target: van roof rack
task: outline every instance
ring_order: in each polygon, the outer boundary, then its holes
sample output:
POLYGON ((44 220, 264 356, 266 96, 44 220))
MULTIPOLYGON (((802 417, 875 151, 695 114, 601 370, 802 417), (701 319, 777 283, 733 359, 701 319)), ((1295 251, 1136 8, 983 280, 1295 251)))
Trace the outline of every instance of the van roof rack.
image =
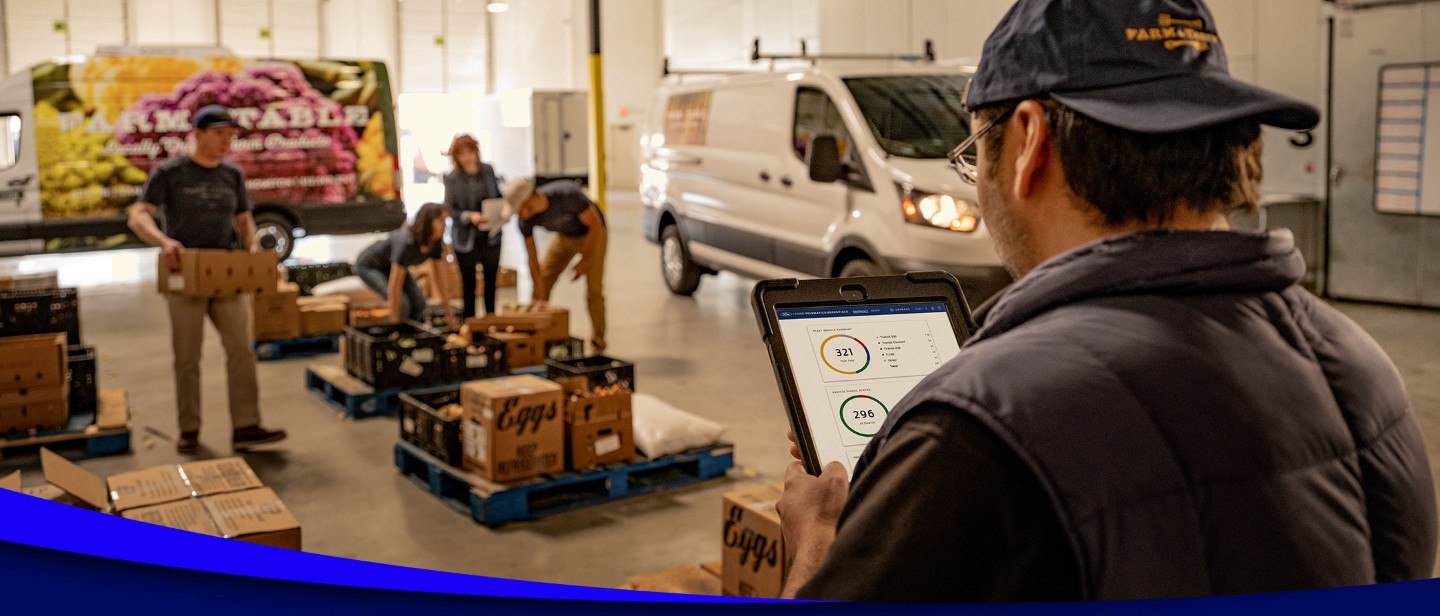
POLYGON ((95 56, 119 56, 124 55, 157 56, 205 57, 226 56, 234 56, 233 51, 226 47, 211 45, 176 45, 154 46, 120 45, 102 45, 97 47, 95 56))
POLYGON ((920 54, 847 53, 831 53, 809 54, 805 39, 800 39, 800 50, 798 55, 785 53, 773 54, 765 54, 761 52, 761 39, 757 36, 753 41, 751 55, 751 63, 758 63, 762 60, 770 60, 772 69, 775 61, 786 60, 802 60, 809 61, 813 66, 820 60, 879 60, 934 63, 936 59, 935 47, 932 39, 924 39, 924 51, 920 54))
POLYGON ((686 69, 672 69, 670 63, 670 59, 668 56, 663 58, 662 65, 662 77, 667 77, 676 76, 680 77, 689 76, 710 76, 744 74, 751 74, 763 72, 752 69, 738 68, 708 68, 686 69))

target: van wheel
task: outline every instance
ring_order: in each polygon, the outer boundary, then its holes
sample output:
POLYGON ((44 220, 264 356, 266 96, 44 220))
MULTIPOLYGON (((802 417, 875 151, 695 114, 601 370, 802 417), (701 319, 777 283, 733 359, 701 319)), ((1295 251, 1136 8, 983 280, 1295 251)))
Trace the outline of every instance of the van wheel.
POLYGON ((691 295, 697 290, 700 279, 700 271, 696 264, 692 261, 684 242, 679 233, 678 226, 672 224, 665 227, 661 233, 661 269, 666 285, 672 293, 685 296, 691 295))
POLYGON ((874 262, 864 258, 857 258, 849 261, 844 264, 840 271, 839 277, 845 278, 852 277, 861 277, 880 276, 885 274, 880 267, 874 262))
POLYGON ((273 213, 262 213, 255 217, 257 242, 262 250, 271 250, 276 253, 280 261, 287 259, 293 251, 294 237, 294 227, 286 217, 273 213))

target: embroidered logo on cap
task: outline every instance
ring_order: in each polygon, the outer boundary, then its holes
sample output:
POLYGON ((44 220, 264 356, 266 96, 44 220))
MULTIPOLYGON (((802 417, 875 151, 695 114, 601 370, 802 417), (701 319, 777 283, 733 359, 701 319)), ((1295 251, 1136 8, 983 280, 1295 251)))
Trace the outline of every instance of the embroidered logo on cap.
POLYGON ((1204 19, 1178 19, 1168 14, 1161 13, 1157 21, 1159 27, 1145 28, 1126 28, 1126 37, 1128 41, 1163 41, 1164 49, 1171 50, 1186 46, 1192 47, 1205 52, 1212 45, 1220 45, 1220 40, 1217 34, 1205 30, 1204 19))

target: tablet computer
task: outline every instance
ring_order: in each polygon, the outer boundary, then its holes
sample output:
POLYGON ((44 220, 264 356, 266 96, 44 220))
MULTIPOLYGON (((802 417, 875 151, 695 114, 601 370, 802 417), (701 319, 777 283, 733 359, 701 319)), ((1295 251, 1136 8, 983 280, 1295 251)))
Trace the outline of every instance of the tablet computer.
POLYGON ((852 474, 862 452, 898 402, 921 380, 953 357, 976 327, 958 281, 947 272, 915 272, 894 276, 807 280, 786 279, 762 281, 753 289, 752 302, 806 470, 815 475, 830 461, 841 461, 852 474))
POLYGON ((482 229, 488 231, 493 235, 501 230, 507 221, 504 213, 508 204, 506 200, 502 198, 492 198, 481 201, 482 214, 487 219, 487 223, 482 229))

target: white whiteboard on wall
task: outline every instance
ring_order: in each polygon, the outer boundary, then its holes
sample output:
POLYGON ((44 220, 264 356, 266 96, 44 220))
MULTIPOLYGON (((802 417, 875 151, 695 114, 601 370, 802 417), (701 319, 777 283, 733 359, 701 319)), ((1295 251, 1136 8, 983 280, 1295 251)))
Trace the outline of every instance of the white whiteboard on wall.
POLYGON ((1440 216, 1440 63, 1385 66, 1381 68, 1376 141, 1375 210, 1385 213, 1440 216))

